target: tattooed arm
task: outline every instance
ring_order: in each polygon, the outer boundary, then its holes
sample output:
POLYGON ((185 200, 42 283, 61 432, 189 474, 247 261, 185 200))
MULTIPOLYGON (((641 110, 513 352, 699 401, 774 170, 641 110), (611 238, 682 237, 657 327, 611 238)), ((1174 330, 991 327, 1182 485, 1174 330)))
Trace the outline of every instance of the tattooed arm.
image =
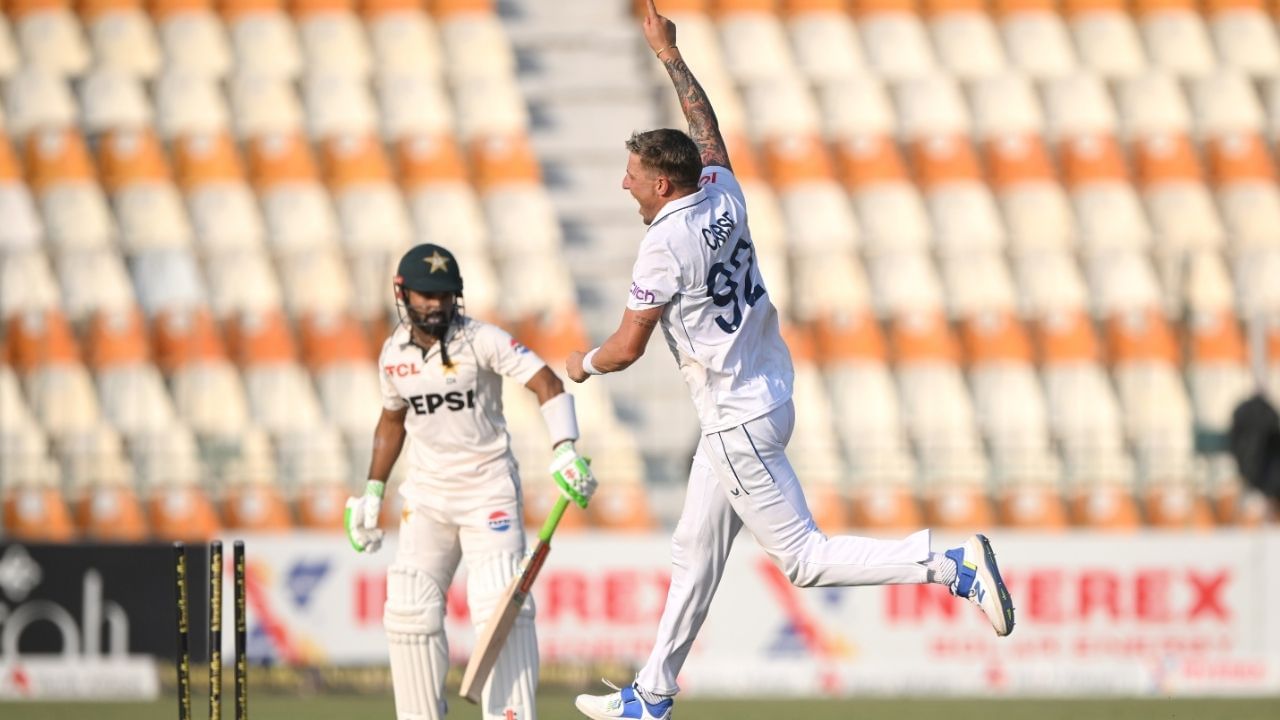
MULTIPOLYGON (((625 309, 622 320, 617 330, 601 344, 591 364, 600 372, 615 372, 626 369, 643 355, 651 335, 658 324, 665 305, 639 310, 625 309)), ((575 351, 566 359, 566 373, 574 382, 583 382, 589 375, 583 370, 582 361, 584 353, 575 351)))
POLYGON ((648 12, 643 22, 643 30, 648 44, 662 62, 672 80, 679 99, 682 111, 689 125, 689 134, 698 147, 704 166, 716 165, 731 169, 727 150, 719 129, 717 119, 707 95, 688 67, 676 45, 676 27, 670 20, 658 14, 654 0, 648 0, 648 12))

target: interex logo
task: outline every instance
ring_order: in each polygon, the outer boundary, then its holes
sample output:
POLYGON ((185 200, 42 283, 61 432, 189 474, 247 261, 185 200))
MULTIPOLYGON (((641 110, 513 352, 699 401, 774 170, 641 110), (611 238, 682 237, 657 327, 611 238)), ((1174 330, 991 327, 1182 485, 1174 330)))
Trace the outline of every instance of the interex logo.
POLYGON ((104 600, 104 583, 100 572, 90 569, 85 572, 82 579, 81 616, 79 620, 70 610, 50 600, 26 600, 43 579, 42 570, 22 545, 12 545, 0 559, 0 659, 16 657, 23 633, 31 626, 42 623, 54 626, 61 638, 63 655, 92 657, 104 654, 101 642, 103 636, 102 627, 106 627, 107 646, 105 654, 120 656, 128 654, 129 620, 123 608, 117 603, 104 600))

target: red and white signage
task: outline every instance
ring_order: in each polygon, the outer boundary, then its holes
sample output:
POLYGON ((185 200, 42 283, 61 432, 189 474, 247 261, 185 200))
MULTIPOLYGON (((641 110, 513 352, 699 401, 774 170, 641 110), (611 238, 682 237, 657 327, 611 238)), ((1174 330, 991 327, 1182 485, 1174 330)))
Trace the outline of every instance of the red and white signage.
MULTIPOLYGON (((1014 635, 997 639, 978 610, 936 586, 795 589, 747 537, 738 542, 707 620, 680 679, 690 693, 795 693, 1170 694, 1262 694, 1280 691, 1280 532, 1255 532, 1038 535, 1001 532, 992 538, 1019 614, 1014 635)), ((317 534, 251 537, 251 614, 267 646, 261 650, 282 660, 333 664, 386 663, 381 619, 386 569, 394 555, 394 536, 382 553, 368 557, 351 552, 340 535, 317 534)), ((544 660, 642 664, 651 647, 670 577, 668 538, 660 535, 565 534, 559 537, 535 588, 540 643, 544 660)), ((447 629, 455 662, 465 662, 474 639, 461 571, 449 593, 447 629)), ((949 547, 960 539, 936 536, 934 549, 949 547)))

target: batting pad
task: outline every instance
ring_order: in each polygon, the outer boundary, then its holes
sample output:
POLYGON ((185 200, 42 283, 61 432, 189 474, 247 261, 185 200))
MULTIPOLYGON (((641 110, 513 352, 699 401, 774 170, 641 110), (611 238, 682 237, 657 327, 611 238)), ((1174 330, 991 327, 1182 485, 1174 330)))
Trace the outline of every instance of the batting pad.
MULTIPOLYGON (((481 706, 485 720, 505 720, 510 717, 520 720, 536 720, 535 694, 538 682, 539 659, 534 621, 535 611, 532 594, 525 601, 494 667, 482 690, 481 706), (508 716, 508 710, 513 711, 515 716, 508 716)), ((478 633, 482 630, 511 581, 518 576, 522 557, 513 553, 493 553, 471 565, 468 576, 468 597, 472 618, 478 633)))
POLYGON ((384 608, 384 625, 387 634, 397 720, 443 720, 447 709, 444 693, 444 684, 448 666, 448 651, 443 624, 445 609, 443 594, 427 573, 413 567, 392 565, 387 574, 387 601, 384 608))

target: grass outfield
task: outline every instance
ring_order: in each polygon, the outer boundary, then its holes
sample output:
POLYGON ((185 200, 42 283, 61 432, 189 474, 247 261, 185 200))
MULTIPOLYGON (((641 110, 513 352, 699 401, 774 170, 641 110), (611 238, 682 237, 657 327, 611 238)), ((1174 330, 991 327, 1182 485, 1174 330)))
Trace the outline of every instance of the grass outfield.
MULTIPOLYGON (((1275 720, 1280 717, 1280 698, 1263 699, 1053 700, 779 700, 757 701, 713 700, 682 700, 676 705, 678 720, 966 720, 1198 720, 1275 720)), ((389 720, 394 718, 391 699, 342 696, 304 699, 266 696, 250 698, 250 717, 254 720, 389 720)), ((151 703, 90 704, 48 703, 0 703, 0 719, 15 720, 176 720, 177 714, 174 701, 151 703)), ((581 720, 568 694, 546 695, 539 702, 539 720, 581 720)), ((479 718, 478 712, 461 701, 452 707, 450 718, 479 718)), ((193 718, 207 718, 207 700, 193 697, 193 718)), ((224 718, 234 718, 232 707, 224 706, 224 718)))

